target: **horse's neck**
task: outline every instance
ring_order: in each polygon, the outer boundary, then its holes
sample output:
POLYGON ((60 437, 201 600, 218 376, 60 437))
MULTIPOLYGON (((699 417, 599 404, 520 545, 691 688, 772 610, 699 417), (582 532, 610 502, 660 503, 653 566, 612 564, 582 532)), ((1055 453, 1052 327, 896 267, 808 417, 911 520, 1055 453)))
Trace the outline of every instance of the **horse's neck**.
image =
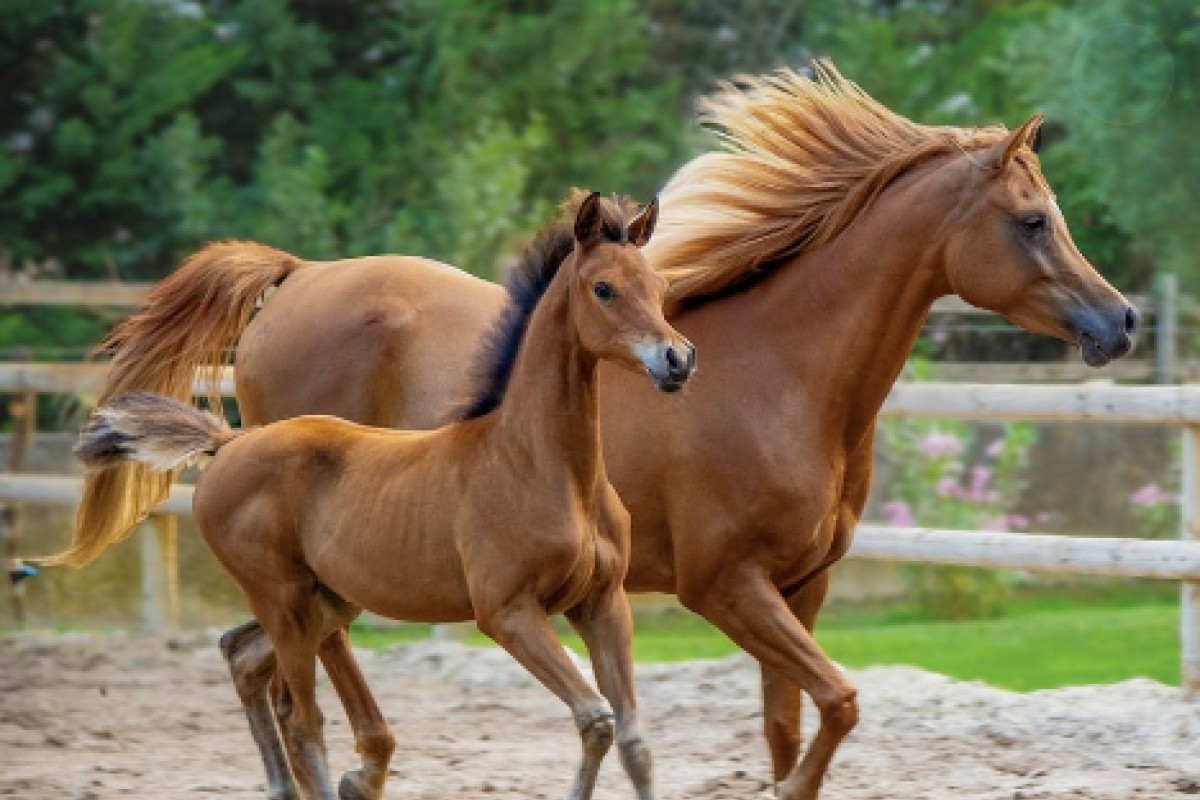
POLYGON ((567 275, 561 274, 556 277, 535 309, 521 343, 516 363, 500 409, 495 434, 501 446, 519 452, 543 480, 558 472, 589 491, 603 474, 599 436, 596 358, 582 349, 571 324, 567 275))
POLYGON ((774 355, 775 367, 783 371, 784 397, 804 397, 804 411, 818 421, 833 445, 853 450, 868 435, 881 406, 908 358, 935 298, 948 292, 937 233, 955 203, 933 175, 889 189, 867 213, 833 243, 795 259, 747 293, 746 301, 759 307, 742 311, 768 341, 758 345, 774 355), (942 189, 939 200, 930 200, 929 189, 942 189))

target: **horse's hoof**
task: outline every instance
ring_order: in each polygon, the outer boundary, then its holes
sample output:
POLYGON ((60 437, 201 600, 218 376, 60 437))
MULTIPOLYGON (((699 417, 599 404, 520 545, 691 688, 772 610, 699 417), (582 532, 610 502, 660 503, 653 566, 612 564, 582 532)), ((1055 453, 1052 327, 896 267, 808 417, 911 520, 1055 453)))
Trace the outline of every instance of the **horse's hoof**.
POLYGON ((338 791, 339 800, 377 800, 366 792, 360 783, 361 779, 360 771, 356 770, 347 773, 343 776, 339 784, 338 791))

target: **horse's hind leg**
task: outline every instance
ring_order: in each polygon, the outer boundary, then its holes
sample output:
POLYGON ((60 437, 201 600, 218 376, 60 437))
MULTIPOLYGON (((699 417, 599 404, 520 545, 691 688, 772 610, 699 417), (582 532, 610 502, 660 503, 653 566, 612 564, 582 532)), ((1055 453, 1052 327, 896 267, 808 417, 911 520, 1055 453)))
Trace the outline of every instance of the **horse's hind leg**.
POLYGON ((623 589, 619 587, 602 593, 596 599, 568 612, 567 616, 587 645, 600 690, 612 705, 616 716, 616 735, 619 754, 622 764, 634 785, 639 800, 650 800, 653 796, 651 754, 643 736, 638 717, 632 661, 632 621, 628 599, 623 589))
POLYGON ((269 636, 255 620, 228 631, 220 639, 219 645, 228 664, 234 685, 243 705, 252 735, 263 759, 268 781, 268 796, 270 800, 298 800, 299 796, 276 725, 275 714, 269 690, 276 666, 275 654, 269 636))
POLYGON ((316 700, 316 671, 317 651, 325 631, 324 617, 314 579, 306 574, 267 587, 255 586, 255 593, 249 597, 256 616, 270 637, 274 646, 280 692, 276 711, 285 749, 302 796, 309 800, 335 800, 327 766, 326 750, 322 730, 324 721, 316 700))
POLYGON ((485 603, 477 603, 479 628, 503 647, 540 682, 568 705, 572 712, 582 741, 583 758, 570 796, 570 800, 589 800, 593 793, 597 774, 604 756, 612 744, 614 734, 613 715, 610 705, 586 681, 564 651, 548 622, 545 611, 531 598, 520 598, 499 608, 487 609, 485 603))
POLYGON ((354 658, 345 628, 339 628, 325 638, 318 652, 325 669, 345 708, 356 740, 356 749, 362 757, 362 768, 346 773, 339 784, 338 793, 341 800, 378 800, 382 798, 389 762, 395 746, 395 740, 390 727, 380 711, 354 658))

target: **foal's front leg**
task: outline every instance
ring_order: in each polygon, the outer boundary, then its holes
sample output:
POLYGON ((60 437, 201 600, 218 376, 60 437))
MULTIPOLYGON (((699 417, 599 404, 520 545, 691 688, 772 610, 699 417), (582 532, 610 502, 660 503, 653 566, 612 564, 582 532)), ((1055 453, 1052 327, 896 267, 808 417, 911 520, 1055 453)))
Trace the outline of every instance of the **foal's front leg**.
POLYGON ((478 611, 477 621, 481 630, 503 647, 542 684, 567 704, 573 715, 582 740, 583 758, 569 800, 589 800, 593 793, 599 767, 614 738, 613 713, 609 703, 590 686, 566 654, 548 622, 546 611, 530 596, 520 596, 497 608, 478 611))
POLYGON ((632 660, 632 621, 628 599, 623 587, 619 586, 570 611, 566 615, 587 645, 600 690, 613 706, 616 716, 618 750, 622 764, 634 785, 639 800, 653 800, 651 753, 643 737, 636 706, 636 694, 632 660))

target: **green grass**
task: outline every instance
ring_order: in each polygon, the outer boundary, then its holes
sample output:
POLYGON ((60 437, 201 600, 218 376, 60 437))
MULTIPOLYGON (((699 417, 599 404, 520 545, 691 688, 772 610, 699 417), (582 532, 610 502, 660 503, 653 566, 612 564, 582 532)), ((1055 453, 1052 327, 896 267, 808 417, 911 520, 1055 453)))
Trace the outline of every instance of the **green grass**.
MULTIPOLYGON (((1025 691, 1069 685, 1104 683, 1142 676, 1174 685, 1179 681, 1178 601, 1175 592, 1135 587, 1082 598, 1058 595, 1018 599, 1007 606, 1005 618, 948 622, 923 619, 919 610, 905 607, 862 611, 832 609, 820 622, 817 638, 832 658, 851 668, 881 665, 910 665, 966 680, 977 680, 1008 689, 1025 691)), ((637 618, 634 648, 638 662, 666 662, 723 657, 737 652, 736 646, 702 619, 677 610, 637 618)), ((428 626, 405 626, 391 630, 355 625, 352 635, 357 646, 378 647, 429 636, 428 626)), ((570 648, 583 653, 582 643, 567 627, 560 627, 560 638, 570 648)), ((490 640, 473 630, 464 636, 467 644, 490 645, 490 640)))

